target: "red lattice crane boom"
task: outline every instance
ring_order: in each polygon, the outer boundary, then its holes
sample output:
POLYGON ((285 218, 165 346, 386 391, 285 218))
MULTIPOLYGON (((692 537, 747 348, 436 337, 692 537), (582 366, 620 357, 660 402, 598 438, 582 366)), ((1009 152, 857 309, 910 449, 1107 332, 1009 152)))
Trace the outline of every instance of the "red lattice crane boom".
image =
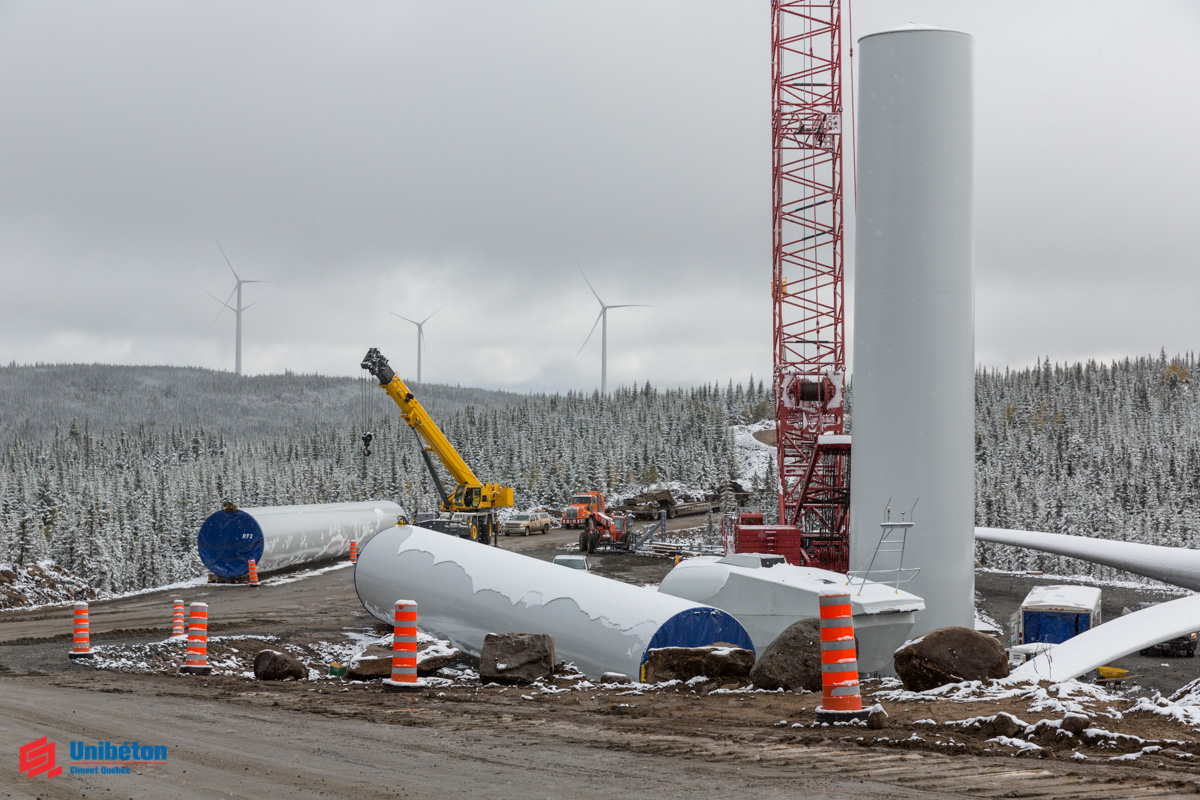
POLYGON ((741 515, 734 531, 736 551, 781 553, 791 561, 845 572, 848 567, 849 436, 843 436, 845 364, 842 135, 843 122, 840 0, 817 2, 772 1, 773 276, 771 286, 774 321, 774 384, 778 469, 779 525, 763 525, 761 517, 741 515))

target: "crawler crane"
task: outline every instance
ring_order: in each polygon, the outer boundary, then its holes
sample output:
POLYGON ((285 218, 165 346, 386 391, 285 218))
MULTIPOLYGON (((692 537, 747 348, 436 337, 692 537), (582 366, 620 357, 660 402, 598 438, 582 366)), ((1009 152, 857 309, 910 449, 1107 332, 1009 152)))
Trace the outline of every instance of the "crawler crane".
POLYGON ((390 367, 386 358, 375 348, 371 348, 361 362, 361 367, 371 373, 400 408, 403 420, 411 427, 421 447, 421 453, 441 499, 441 514, 435 519, 424 522, 422 526, 472 539, 485 544, 492 543, 499 528, 496 510, 513 506, 513 488, 490 483, 482 483, 451 444, 403 381, 390 367), (432 462, 431 453, 437 457, 456 482, 453 492, 447 492, 432 462))

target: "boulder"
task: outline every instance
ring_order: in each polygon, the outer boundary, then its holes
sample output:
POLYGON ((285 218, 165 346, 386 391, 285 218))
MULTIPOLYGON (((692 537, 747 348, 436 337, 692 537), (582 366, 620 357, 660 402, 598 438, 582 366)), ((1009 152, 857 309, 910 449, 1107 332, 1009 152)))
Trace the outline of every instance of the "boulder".
POLYGON ((346 678, 352 680, 376 680, 390 677, 391 673, 392 655, 393 649, 390 641, 386 644, 379 642, 370 644, 360 653, 350 660, 347 666, 346 678))
POLYGON ((541 678, 551 678, 556 661, 553 637, 549 634, 533 633, 505 633, 501 634, 488 634, 485 638, 480 657, 479 673, 481 682, 486 684, 491 682, 513 684, 532 683, 541 678))
POLYGON ((348 666, 346 674, 346 679, 363 681, 390 678, 392 667, 392 657, 390 653, 387 657, 379 656, 361 656, 352 660, 348 666))
POLYGON ((293 655, 270 649, 264 649, 257 654, 254 663, 254 673, 256 678, 260 680, 281 680, 290 679, 301 680, 306 676, 307 671, 301 662, 293 655))
POLYGON ((715 644, 699 647, 671 647, 650 649, 645 667, 645 683, 657 683, 673 680, 687 681, 697 677, 706 677, 717 683, 741 682, 747 679, 755 660, 753 652, 736 646, 715 644))
POLYGON ((906 688, 911 691, 925 691, 948 684, 976 680, 988 680, 1006 677, 1009 673, 1008 659, 1003 646, 994 638, 965 627, 954 626, 935 630, 901 647, 894 653, 894 669, 906 688))
POLYGON ((448 648, 440 645, 432 645, 417 652, 417 670, 418 676, 430 676, 435 674, 443 668, 451 665, 464 659, 464 654, 459 650, 452 647, 448 648))
POLYGON ((1085 714, 1076 712, 1067 712, 1062 720, 1061 729, 1075 735, 1080 735, 1085 730, 1093 726, 1090 717, 1085 714))
POLYGON ((879 730, 888 726, 889 716, 884 708, 879 704, 875 704, 870 710, 867 720, 867 728, 874 730, 879 730))
POLYGON ((1000 712, 992 717, 980 721, 980 727, 985 736, 989 738, 1000 736, 1008 738, 1014 738, 1023 733, 1030 727, 1025 722, 1006 712, 1000 712))
POLYGON ((749 679, 756 687, 770 690, 781 689, 792 691, 818 691, 822 690, 820 623, 819 619, 810 618, 800 620, 792 624, 767 646, 749 674, 749 679))

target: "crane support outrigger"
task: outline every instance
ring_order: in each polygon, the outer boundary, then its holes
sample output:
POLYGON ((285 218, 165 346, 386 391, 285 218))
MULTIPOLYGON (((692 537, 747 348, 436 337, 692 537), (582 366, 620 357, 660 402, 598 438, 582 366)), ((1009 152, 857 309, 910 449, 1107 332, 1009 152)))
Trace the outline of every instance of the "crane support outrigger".
POLYGON ((377 348, 370 348, 360 366, 371 373, 399 407, 404 421, 411 427, 421 447, 421 453, 441 499, 441 515, 436 519, 421 524, 426 527, 480 541, 486 544, 493 542, 499 527, 496 511, 513 505, 513 488, 491 483, 483 484, 438 427, 404 382, 390 367, 387 360, 377 348), (432 462, 431 454, 439 460, 456 482, 453 492, 447 492, 432 462))

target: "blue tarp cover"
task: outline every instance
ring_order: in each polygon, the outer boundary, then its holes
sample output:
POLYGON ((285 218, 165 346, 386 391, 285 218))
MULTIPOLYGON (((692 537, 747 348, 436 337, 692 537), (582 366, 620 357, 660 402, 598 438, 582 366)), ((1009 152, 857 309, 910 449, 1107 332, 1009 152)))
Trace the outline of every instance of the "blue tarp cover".
POLYGON ((250 558, 261 564, 263 549, 263 533, 257 521, 249 514, 241 510, 231 513, 221 510, 208 517, 201 527, 198 536, 198 550, 201 560, 210 571, 216 575, 227 578, 239 577, 248 573, 250 558))
POLYGON ((1024 643, 1038 643, 1042 642, 1060 644, 1090 628, 1090 614, 1082 613, 1039 611, 1023 611, 1024 643))
POLYGON ((699 647, 720 642, 726 643, 755 652, 754 647, 748 634, 740 623, 726 612, 710 607, 701 607, 681 612, 668 619, 655 633, 641 659, 641 663, 646 663, 649 650, 666 647, 699 647))

